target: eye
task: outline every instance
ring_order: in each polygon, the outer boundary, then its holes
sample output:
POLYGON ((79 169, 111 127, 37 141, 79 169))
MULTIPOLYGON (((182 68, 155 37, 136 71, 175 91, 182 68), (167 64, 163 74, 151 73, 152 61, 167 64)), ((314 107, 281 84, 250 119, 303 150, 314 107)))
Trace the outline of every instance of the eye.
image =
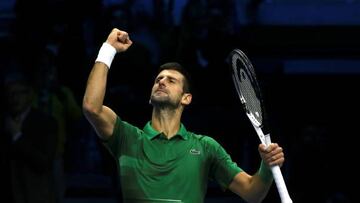
POLYGON ((159 83, 159 81, 163 78, 160 77, 155 79, 155 83, 159 83))

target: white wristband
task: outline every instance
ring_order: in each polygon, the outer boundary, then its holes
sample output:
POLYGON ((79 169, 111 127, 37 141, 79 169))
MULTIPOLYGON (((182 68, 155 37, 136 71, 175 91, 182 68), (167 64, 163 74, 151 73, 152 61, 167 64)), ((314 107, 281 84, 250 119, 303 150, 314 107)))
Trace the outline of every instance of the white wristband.
POLYGON ((101 47, 99 51, 96 59, 95 62, 101 62, 107 65, 108 68, 110 69, 111 64, 117 51, 116 50, 114 47, 109 44, 105 42, 104 42, 101 47))

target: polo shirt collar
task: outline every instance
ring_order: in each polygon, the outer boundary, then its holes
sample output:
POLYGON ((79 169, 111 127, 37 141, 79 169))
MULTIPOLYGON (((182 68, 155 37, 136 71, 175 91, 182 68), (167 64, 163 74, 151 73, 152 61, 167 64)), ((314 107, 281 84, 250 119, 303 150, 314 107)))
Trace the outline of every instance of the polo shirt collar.
MULTIPOLYGON (((159 132, 152 127, 151 125, 151 121, 148 121, 144 128, 143 129, 146 134, 147 138, 150 140, 154 139, 157 136, 161 134, 161 132, 159 132)), ((186 140, 188 139, 188 133, 184 125, 181 122, 180 127, 180 129, 179 130, 174 137, 179 136, 183 139, 186 140)))

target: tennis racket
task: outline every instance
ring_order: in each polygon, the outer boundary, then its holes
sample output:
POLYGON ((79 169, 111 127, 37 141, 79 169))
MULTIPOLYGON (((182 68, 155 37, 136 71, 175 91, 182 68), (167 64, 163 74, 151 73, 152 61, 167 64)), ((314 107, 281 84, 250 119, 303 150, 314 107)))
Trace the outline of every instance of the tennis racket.
MULTIPOLYGON (((245 110, 247 116, 251 122, 262 144, 268 146, 271 142, 270 135, 267 122, 266 121, 267 117, 265 113, 264 103, 262 98, 261 91, 254 69, 252 64, 246 55, 242 51, 238 49, 234 49, 229 55, 228 62, 230 63, 233 82, 239 97, 242 105, 245 110)), ((293 203, 288 193, 287 188, 285 183, 279 166, 278 165, 270 167, 279 193, 282 203, 293 203)))

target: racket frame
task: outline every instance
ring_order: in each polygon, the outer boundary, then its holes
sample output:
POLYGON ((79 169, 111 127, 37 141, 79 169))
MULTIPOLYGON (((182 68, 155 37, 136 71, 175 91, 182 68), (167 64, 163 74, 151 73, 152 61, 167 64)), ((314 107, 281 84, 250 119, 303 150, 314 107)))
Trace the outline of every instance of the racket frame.
MULTIPOLYGON (((234 84, 242 105, 246 113, 246 114, 254 128, 262 144, 263 144, 267 147, 271 142, 270 131, 269 133, 268 129, 264 135, 265 129, 265 124, 264 120, 266 119, 265 110, 263 102, 261 95, 260 87, 257 81, 255 73, 252 64, 248 58, 245 53, 238 49, 234 49, 229 55, 229 59, 232 72, 232 77, 234 84), (258 101, 259 100, 262 112, 262 122, 259 122, 254 114, 248 110, 245 99, 240 89, 240 80, 238 77, 240 73, 237 67, 234 67, 234 60, 240 60, 242 64, 246 67, 249 74, 244 71, 251 80, 252 88, 254 88, 258 101)), ((270 166, 279 194, 282 203, 293 203, 290 197, 284 180, 279 165, 270 166)))

